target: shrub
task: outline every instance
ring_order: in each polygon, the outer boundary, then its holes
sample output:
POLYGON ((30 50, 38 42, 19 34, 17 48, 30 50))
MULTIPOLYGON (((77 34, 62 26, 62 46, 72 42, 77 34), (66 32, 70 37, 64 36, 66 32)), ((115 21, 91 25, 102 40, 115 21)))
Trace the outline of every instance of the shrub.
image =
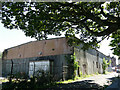
POLYGON ((54 80, 53 75, 52 75, 48 72, 41 71, 37 71, 37 74, 35 78, 36 79, 36 83, 40 85, 46 85, 50 83, 54 82, 54 80))
POLYGON ((26 79, 26 74, 24 73, 20 73, 22 72, 14 74, 14 80, 11 81, 13 82, 4 83, 3 86, 3 90, 9 90, 10 87, 10 90, 12 89, 13 90, 17 90, 15 89, 20 90, 18 89, 22 90, 27 89, 34 90, 38 90, 38 88, 43 88, 43 89, 55 84, 56 77, 55 79, 53 75, 52 75, 48 72, 41 71, 37 71, 37 72, 36 76, 34 76, 30 78, 27 77, 26 79))

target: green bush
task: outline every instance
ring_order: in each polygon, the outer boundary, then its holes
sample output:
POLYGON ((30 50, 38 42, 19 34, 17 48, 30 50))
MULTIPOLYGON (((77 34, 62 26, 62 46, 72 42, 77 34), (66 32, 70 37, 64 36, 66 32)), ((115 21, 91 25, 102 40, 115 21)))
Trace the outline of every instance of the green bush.
POLYGON ((7 82, 3 84, 2 83, 3 89, 4 90, 22 90, 27 89, 34 90, 38 90, 38 88, 43 88, 43 89, 55 84, 55 80, 57 80, 54 76, 49 73, 42 71, 37 71, 37 72, 36 76, 34 76, 30 78, 27 77, 25 73, 18 73, 14 74, 14 75, 11 82, 7 82))
POLYGON ((41 86, 46 85, 52 83, 56 81, 53 75, 52 75, 48 72, 41 71, 37 71, 37 75, 34 77, 35 79, 36 84, 41 85, 41 86))
POLYGON ((13 74, 14 78, 19 79, 27 79, 28 77, 28 75, 24 72, 19 72, 15 74, 13 74))

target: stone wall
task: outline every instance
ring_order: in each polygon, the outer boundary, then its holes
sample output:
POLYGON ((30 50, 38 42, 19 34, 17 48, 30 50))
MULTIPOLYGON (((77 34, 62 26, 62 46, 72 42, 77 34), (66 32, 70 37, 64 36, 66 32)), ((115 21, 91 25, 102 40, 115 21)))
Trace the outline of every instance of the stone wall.
POLYGON ((102 63, 103 58, 107 59, 105 60, 109 60, 109 58, 100 52, 96 50, 92 49, 87 49, 89 50, 83 51, 81 48, 81 46, 78 46, 74 48, 75 55, 76 57, 76 61, 78 62, 79 66, 79 71, 77 72, 82 72, 82 74, 93 74, 99 72, 99 73, 103 73, 102 65, 103 61, 102 63))

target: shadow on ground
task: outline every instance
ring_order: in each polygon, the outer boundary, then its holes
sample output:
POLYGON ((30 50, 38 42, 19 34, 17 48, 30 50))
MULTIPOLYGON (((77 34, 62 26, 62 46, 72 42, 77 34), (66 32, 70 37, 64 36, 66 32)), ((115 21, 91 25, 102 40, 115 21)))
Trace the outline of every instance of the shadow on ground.
MULTIPOLYGON (((8 82, 3 84, 3 90, 23 90, 27 89, 34 90, 44 90, 42 89, 49 90, 68 90, 66 89, 73 90, 82 90, 86 89, 95 90, 104 90, 107 86, 108 88, 108 85, 100 86, 99 84, 95 83, 94 84, 94 80, 84 80, 82 81, 77 81, 69 83, 65 83, 53 84, 45 86, 44 86, 39 83, 40 84, 37 83, 24 81, 16 83, 10 83, 8 82)), ((114 78, 107 78, 112 82, 114 82, 116 79, 116 77, 112 77, 114 78)))
POLYGON ((91 80, 85 80, 83 81, 78 81, 66 84, 59 84, 48 89, 51 90, 62 90, 60 89, 64 90, 68 89, 72 90, 70 89, 74 90, 72 89, 76 90, 85 89, 90 89, 97 90, 95 89, 99 90, 103 90, 105 88, 99 85, 100 84, 92 83, 95 81, 91 80))
POLYGON ((112 84, 108 86, 105 90, 115 89, 116 90, 120 90, 120 77, 112 77, 114 78, 109 78, 107 79, 111 80, 112 84))
POLYGON ((96 90, 102 90, 105 88, 95 83, 92 83, 95 81, 91 80, 85 80, 83 81, 78 81, 66 84, 56 84, 52 85, 54 84, 45 87, 41 86, 43 87, 38 87, 37 84, 23 81, 18 83, 10 83, 8 82, 3 84, 3 86, 2 90, 23 90, 27 89, 34 90, 44 90, 42 89, 47 90, 68 90, 66 89, 73 90, 79 90, 88 89, 92 90, 90 89, 94 90, 98 89, 96 90))
POLYGON ((106 78, 108 79, 112 82, 114 82, 117 78, 118 77, 113 77, 111 78, 106 78))

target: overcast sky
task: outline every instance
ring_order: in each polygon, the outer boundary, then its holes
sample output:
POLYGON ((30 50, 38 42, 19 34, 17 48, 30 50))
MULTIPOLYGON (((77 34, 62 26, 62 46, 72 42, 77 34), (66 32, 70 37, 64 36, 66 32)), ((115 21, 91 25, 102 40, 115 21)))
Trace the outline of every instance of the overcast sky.
POLYGON ((28 37, 27 37, 23 34, 25 33, 20 30, 17 30, 13 29, 15 30, 6 29, 0 21, 0 51, 4 51, 3 50, 11 47, 16 46, 20 44, 22 44, 30 41, 34 41, 36 39, 28 37))

